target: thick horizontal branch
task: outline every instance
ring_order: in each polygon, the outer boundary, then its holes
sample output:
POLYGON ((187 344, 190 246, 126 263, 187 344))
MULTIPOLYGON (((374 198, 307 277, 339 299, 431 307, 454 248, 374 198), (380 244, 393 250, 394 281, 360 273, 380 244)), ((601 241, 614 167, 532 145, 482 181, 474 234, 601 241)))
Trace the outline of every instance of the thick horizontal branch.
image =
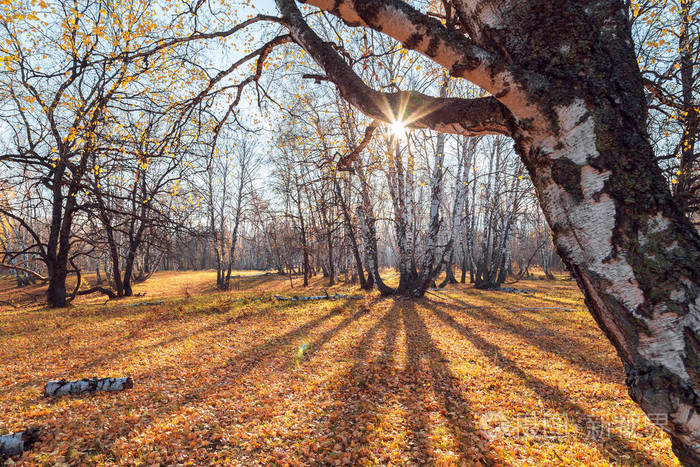
POLYGON ((491 97, 472 99, 446 98, 438 98, 415 92, 382 93, 367 86, 330 44, 322 40, 307 24, 293 0, 276 0, 293 39, 310 54, 324 71, 329 80, 336 85, 343 98, 371 118, 390 123, 400 120, 406 126, 414 128, 427 128, 442 132, 473 136, 487 134, 497 134, 512 135, 513 119, 507 108, 496 99, 491 97))
POLYGON ((495 94, 501 93, 505 84, 494 78, 493 70, 497 67, 502 67, 504 60, 493 52, 487 50, 470 40, 460 31, 447 28, 441 21, 417 10, 402 0, 365 1, 353 0, 300 0, 333 14, 351 26, 364 26, 381 32, 402 43, 404 47, 418 52, 428 57, 449 71, 452 76, 467 79, 495 94))
MULTIPOLYGON (((491 49, 469 37, 461 30, 448 27, 438 20, 400 0, 299 0, 334 14, 351 26, 367 27, 400 41, 404 47, 422 54, 446 70, 451 76, 468 80, 492 94, 520 120, 525 120, 531 126, 546 120, 546 113, 529 103, 532 93, 546 92, 550 81, 545 75, 522 68, 496 50, 491 49)), ((295 0, 276 0, 288 28, 296 28, 296 24, 283 8, 295 0)), ((315 55, 316 50, 306 49, 318 62, 320 57, 315 55)))
POLYGON ((468 136, 475 136, 487 134, 498 134, 511 135, 514 124, 510 111, 494 97, 488 97, 468 99, 456 98, 439 98, 430 96, 414 91, 403 91, 398 93, 384 94, 378 97, 388 106, 393 109, 398 109, 399 114, 395 116, 407 126, 415 128, 427 128, 446 133, 458 134, 468 136))

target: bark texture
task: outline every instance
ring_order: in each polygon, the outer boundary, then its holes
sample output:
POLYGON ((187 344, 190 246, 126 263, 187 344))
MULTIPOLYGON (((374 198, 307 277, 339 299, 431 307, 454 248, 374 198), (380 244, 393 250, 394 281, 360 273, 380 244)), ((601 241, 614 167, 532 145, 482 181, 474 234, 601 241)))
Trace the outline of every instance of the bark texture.
MULTIPOLYGON (((373 28, 428 56, 454 76, 468 80, 488 90, 500 105, 493 107, 500 133, 510 135, 530 174, 553 235, 557 251, 583 291, 588 308, 623 360, 630 396, 670 435, 676 455, 685 465, 700 465, 700 237, 671 196, 654 158, 646 129, 647 110, 624 2, 620 0, 558 2, 550 0, 454 0, 453 4, 459 29, 447 27, 399 0, 308 0, 312 4, 343 18, 349 25, 373 28)), ((337 54, 309 28, 292 0, 276 0, 295 41, 307 50, 348 100, 373 118, 391 122, 391 99, 366 88, 337 54)), ((434 112, 422 115, 415 125, 470 135, 487 126, 474 124, 470 114, 444 111, 445 107, 433 104, 434 112)), ((487 121, 484 102, 467 101, 448 106, 452 109, 473 107, 478 121, 487 121)))
POLYGON ((56 397, 71 394, 80 394, 101 391, 119 391, 133 387, 133 383, 130 377, 121 377, 119 378, 86 378, 74 381, 58 380, 47 382, 44 391, 44 397, 56 397))
POLYGON ((22 455, 27 450, 31 449, 32 445, 39 440, 40 428, 30 428, 30 429, 20 432, 12 434, 2 435, 0 437, 0 461, 8 458, 22 455))

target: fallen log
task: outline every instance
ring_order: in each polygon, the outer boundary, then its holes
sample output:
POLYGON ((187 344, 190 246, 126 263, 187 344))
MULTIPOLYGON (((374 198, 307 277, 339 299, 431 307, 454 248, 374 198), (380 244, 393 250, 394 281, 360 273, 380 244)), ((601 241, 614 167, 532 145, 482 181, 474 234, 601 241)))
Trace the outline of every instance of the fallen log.
POLYGON ((285 301, 302 301, 325 300, 347 299, 351 300, 364 298, 362 295, 354 295, 336 294, 334 295, 310 296, 302 296, 288 297, 276 295, 274 296, 274 300, 285 301))
POLYGON ((31 449, 32 445, 39 440, 40 429, 37 426, 18 433, 3 435, 0 436, 0 461, 12 457, 21 455, 27 450, 31 449))
POLYGON ((45 384, 44 397, 56 397, 69 394, 79 394, 100 391, 118 391, 134 387, 130 377, 121 377, 119 378, 88 378, 72 381, 67 381, 63 379, 50 381, 45 384))
POLYGON ((511 312, 528 311, 550 310, 564 311, 568 311, 569 312, 574 311, 573 309, 562 307, 533 307, 529 308, 523 308, 510 310, 511 312))
POLYGON ((510 287, 499 287, 491 290, 498 291, 512 293, 518 293, 525 294, 534 293, 537 291, 534 289, 521 289, 510 287))

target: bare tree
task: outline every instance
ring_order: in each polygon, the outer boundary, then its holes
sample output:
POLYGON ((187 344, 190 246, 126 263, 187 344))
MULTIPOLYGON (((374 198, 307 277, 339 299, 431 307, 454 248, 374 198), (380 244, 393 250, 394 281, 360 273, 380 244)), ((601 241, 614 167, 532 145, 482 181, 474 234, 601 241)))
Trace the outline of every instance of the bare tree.
POLYGON ((246 211, 246 206, 252 194, 252 187, 253 175, 258 165, 255 145, 247 136, 231 141, 221 152, 216 147, 205 173, 206 180, 204 189, 213 246, 216 259, 217 283, 217 288, 221 290, 229 290, 240 228, 246 211))

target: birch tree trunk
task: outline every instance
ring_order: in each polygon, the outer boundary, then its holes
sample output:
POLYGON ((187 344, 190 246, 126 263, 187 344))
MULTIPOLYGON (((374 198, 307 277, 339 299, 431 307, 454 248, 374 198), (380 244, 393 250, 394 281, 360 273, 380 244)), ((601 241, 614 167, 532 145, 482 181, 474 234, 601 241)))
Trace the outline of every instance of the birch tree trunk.
MULTIPOLYGON (((429 225, 427 242, 419 276, 416 284, 412 284, 412 294, 419 297, 423 296, 439 272, 443 263, 442 259, 436 262, 438 238, 441 223, 440 214, 440 207, 442 196, 442 187, 444 171, 443 167, 444 163, 445 135, 441 133, 437 137, 436 151, 434 159, 434 165, 431 177, 431 199, 429 215, 429 225)), ((441 90, 441 94, 444 94, 446 90, 446 83, 441 90)), ((443 251, 443 258, 447 251, 443 251)))
MULTIPOLYGON (((469 170, 472 163, 476 142, 476 138, 464 138, 460 149, 455 187, 455 198, 452 213, 452 221, 449 238, 447 246, 448 254, 448 258, 446 266, 446 277, 439 287, 443 287, 450 283, 457 283, 452 267, 454 259, 456 247, 456 243, 459 242, 460 248, 466 258, 464 239, 464 235, 462 235, 463 219, 464 213, 468 211, 468 188, 469 170)), ((462 283, 465 279, 465 261, 462 261, 462 283)))
POLYGON ((371 280, 372 284, 376 286, 380 293, 384 296, 390 295, 394 293, 394 289, 388 286, 384 283, 379 271, 377 244, 375 221, 372 205, 369 194, 369 187, 364 173, 359 168, 358 173, 361 184, 362 205, 358 209, 358 215, 360 219, 365 249, 365 260, 369 273, 368 281, 371 280))
POLYGON ((344 196, 342 188, 337 178, 334 178, 333 181, 336 192, 336 196, 340 205, 344 223, 354 260, 361 289, 368 289, 363 268, 362 260, 354 228, 353 227, 348 205, 344 196))

